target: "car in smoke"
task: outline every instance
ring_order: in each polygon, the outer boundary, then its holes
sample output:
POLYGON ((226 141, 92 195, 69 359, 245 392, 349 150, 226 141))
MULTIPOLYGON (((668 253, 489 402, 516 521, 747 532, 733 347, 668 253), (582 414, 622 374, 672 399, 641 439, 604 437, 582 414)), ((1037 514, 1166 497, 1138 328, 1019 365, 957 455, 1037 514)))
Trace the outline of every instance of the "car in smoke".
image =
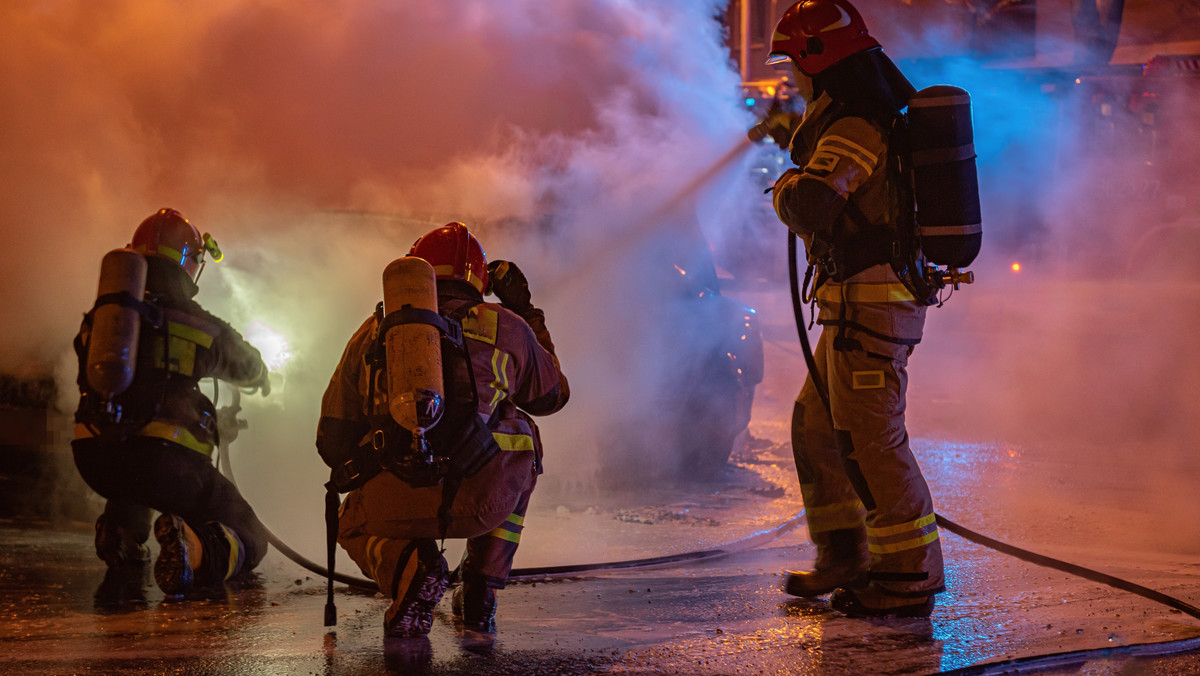
MULTIPOLYGON (((571 384, 571 401, 562 413, 536 420, 548 442, 547 473, 563 480, 589 482, 595 478, 605 485, 638 484, 663 478, 712 478, 724 467, 737 446, 746 439, 755 390, 763 377, 763 342, 756 311, 723 294, 710 247, 694 220, 681 223, 657 223, 618 243, 613 239, 603 256, 587 251, 580 259, 557 269, 539 269, 539 261, 515 255, 532 282, 535 303, 547 310, 547 320, 571 384)), ((541 226, 518 219, 494 219, 478 226, 485 246, 492 255, 535 248, 546 234, 541 226)), ((360 227, 369 224, 414 236, 439 221, 390 214, 337 212, 323 215, 323 221, 360 227)))
POLYGON ((756 311, 721 293, 721 285, 708 244, 702 237, 670 237, 658 244, 641 248, 641 262, 659 275, 654 280, 657 292, 642 302, 654 310, 654 325, 649 329, 658 339, 645 342, 653 370, 661 376, 644 380, 647 391, 634 398, 624 413, 628 418, 609 444, 609 458, 601 473, 624 484, 644 481, 713 478, 725 467, 732 453, 747 439, 755 390, 764 377, 763 339, 756 311), (631 475, 630 467, 637 467, 636 475, 631 475))

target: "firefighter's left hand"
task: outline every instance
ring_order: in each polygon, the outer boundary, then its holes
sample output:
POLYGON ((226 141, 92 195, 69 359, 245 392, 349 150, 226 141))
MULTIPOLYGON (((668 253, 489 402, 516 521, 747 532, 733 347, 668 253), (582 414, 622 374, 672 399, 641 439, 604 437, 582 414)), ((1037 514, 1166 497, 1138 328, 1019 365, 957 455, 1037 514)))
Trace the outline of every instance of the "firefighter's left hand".
POLYGON ((495 260, 488 263, 489 291, 496 296, 504 307, 518 314, 522 314, 532 306, 530 292, 527 279, 520 269, 512 262, 500 260, 495 260))

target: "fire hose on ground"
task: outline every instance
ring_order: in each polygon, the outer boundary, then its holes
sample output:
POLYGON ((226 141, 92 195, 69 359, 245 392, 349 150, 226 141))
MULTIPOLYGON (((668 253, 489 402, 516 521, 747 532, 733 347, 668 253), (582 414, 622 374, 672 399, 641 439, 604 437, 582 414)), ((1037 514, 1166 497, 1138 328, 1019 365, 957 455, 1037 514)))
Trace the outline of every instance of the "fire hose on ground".
MULTIPOLYGON (((761 547, 795 529, 803 522, 805 514, 803 510, 777 526, 713 548, 663 556, 607 562, 512 569, 509 581, 576 578, 591 574, 681 566, 720 558, 761 547)), ((1200 619, 1200 608, 1177 598, 1121 578, 1037 553, 988 537, 937 514, 936 519, 940 527, 973 543, 1036 565, 1050 568, 1097 583, 1134 594, 1200 619)), ((989 676, 993 674, 1034 673, 1049 668, 1065 668, 1099 657, 1149 657, 1200 651, 1200 637, 1156 643, 1139 643, 1116 647, 1058 653, 972 666, 943 673, 959 676, 989 676)), ((788 257, 793 306, 799 337, 807 366, 815 373, 815 363, 805 327, 801 302, 797 258, 797 236, 789 232, 788 257)), ((290 547, 264 525, 270 544, 291 561, 321 577, 329 577, 329 569, 306 558, 290 547)), ((230 438, 222 438, 218 448, 218 463, 223 474, 236 486, 229 453, 230 438)), ((240 410, 240 393, 235 387, 233 405, 222 410, 226 425, 235 430, 246 427, 245 421, 235 417, 240 410)), ((378 586, 370 580, 334 572, 334 580, 358 589, 376 591, 378 586)), ((823 401, 828 406, 827 395, 818 387, 823 401)))
MULTIPOLYGON (((648 569, 669 567, 707 561, 758 548, 799 527, 804 522, 804 510, 773 527, 708 549, 654 557, 594 563, 522 568, 513 568, 508 579, 512 581, 555 579, 578 577, 584 573, 610 572, 631 569, 648 569)), ((305 557, 289 546, 264 525, 270 544, 286 557, 307 570, 323 577, 328 577, 329 569, 305 557)), ((223 434, 218 447, 218 465, 223 475, 237 487, 229 452, 230 434, 223 434)), ((223 422, 231 429, 245 429, 245 421, 235 417, 240 410, 240 393, 234 388, 233 405, 222 409, 223 422)), ((370 591, 378 590, 376 583, 370 580, 334 572, 332 579, 352 587, 370 591)))
MULTIPOLYGON (((1050 568, 1137 595, 1177 610, 1200 620, 1200 607, 1163 593, 1126 580, 1081 566, 1043 555, 999 541, 967 528, 939 514, 934 514, 938 526, 973 543, 1036 565, 1050 568)), ((981 665, 947 673, 966 675, 1002 673, 1020 673, 1025 670, 1046 668, 1057 664, 1069 665, 1100 653, 1118 655, 1153 655, 1188 652, 1200 648, 1200 638, 1158 643, 1133 644, 1122 647, 1039 656, 989 665, 981 665)), ((802 291, 799 278, 798 249, 798 237, 795 232, 788 231, 788 254, 789 280, 795 323, 805 362, 810 374, 816 374, 817 370, 803 315, 802 291)), ((831 410, 828 395, 819 381, 814 377, 813 384, 827 411, 831 410)))
MULTIPOLYGON (((513 581, 581 577, 587 574, 674 567, 712 560, 761 547, 798 527, 805 520, 803 510, 777 526, 713 548, 670 555, 620 561, 513 569, 508 579, 513 581)), ((936 519, 938 526, 973 543, 1036 565, 1047 567, 1140 596, 1200 620, 1200 608, 1174 597, 1129 581, 1081 566, 1026 550, 988 537, 937 514, 936 519)), ((1185 653, 1200 649, 1200 637, 1167 642, 1131 644, 1117 647, 1059 653, 972 666, 943 673, 964 676, 981 676, 1010 673, 1032 673, 1049 668, 1063 668, 1103 656, 1156 656, 1185 653)), ((811 373, 817 371, 804 323, 797 259, 797 236, 789 231, 788 251, 789 273, 794 317, 806 365, 811 373)), ((296 564, 322 577, 330 577, 330 570, 302 556, 265 527, 271 545, 296 564)), ((358 589, 376 591, 377 585, 369 580, 334 572, 331 579, 358 589)), ((221 439, 218 460, 222 473, 236 485, 229 456, 229 440, 221 439)), ((240 395, 235 387, 233 406, 222 410, 236 429, 245 427, 245 422, 235 417, 240 410, 240 395)), ((728 164, 749 145, 742 143, 716 165, 721 168, 728 164)), ((825 407, 829 407, 827 394, 817 386, 825 407)), ((682 193, 690 193, 697 186, 689 185, 682 193)), ((713 172, 708 172, 703 180, 710 178, 713 172)))

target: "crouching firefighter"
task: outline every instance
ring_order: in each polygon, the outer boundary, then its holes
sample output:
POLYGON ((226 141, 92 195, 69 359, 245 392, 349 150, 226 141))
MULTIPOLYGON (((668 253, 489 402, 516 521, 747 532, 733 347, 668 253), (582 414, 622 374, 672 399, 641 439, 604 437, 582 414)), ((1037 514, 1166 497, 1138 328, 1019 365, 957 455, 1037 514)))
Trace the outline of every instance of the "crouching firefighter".
MULTIPOLYGON (((464 224, 454 222, 419 237, 407 256, 392 262, 383 274, 384 300, 352 336, 323 397, 316 444, 320 456, 332 470, 327 490, 327 513, 338 509, 338 494, 348 492, 339 514, 327 514, 327 525, 336 530, 338 543, 392 601, 383 618, 386 637, 424 636, 431 630, 433 611, 451 580, 438 541, 445 538, 466 538, 466 549, 456 576, 462 583, 454 590, 452 610, 468 630, 495 632, 496 590, 504 588, 520 538, 525 513, 541 466, 542 451, 537 428, 529 415, 547 415, 562 409, 570 395, 540 309, 533 307, 526 279, 515 264, 503 261, 487 263, 483 249, 464 224), (501 303, 483 302, 486 291, 494 293, 501 303)), ((336 623, 331 594, 326 610, 326 626, 336 623)))
POLYGON ((95 544, 97 555, 113 570, 140 570, 150 557, 147 549, 152 509, 162 513, 154 523, 154 534, 160 546, 153 576, 165 595, 178 597, 192 588, 219 583, 256 566, 266 553, 268 535, 249 504, 211 462, 212 452, 218 441, 215 408, 197 385, 206 376, 269 393, 268 370, 258 352, 228 324, 209 313, 193 300, 206 255, 220 261, 220 252, 210 235, 203 235, 177 211, 164 208, 141 222, 127 247, 109 252, 102 261, 98 298, 85 317, 73 345, 78 356, 80 397, 72 446, 75 463, 85 482, 108 501, 96 523, 95 544))
POLYGON ((811 538, 818 548, 814 570, 789 572, 785 592, 810 599, 832 592, 831 607, 855 616, 929 616, 944 583, 942 554, 931 493, 910 448, 904 421, 908 358, 922 338, 927 306, 939 302, 940 289, 971 281, 970 273, 958 271, 978 254, 981 228, 967 93, 952 87, 932 87, 917 93, 868 32, 860 15, 847 0, 805 0, 792 5, 778 22, 768 63, 791 62, 797 85, 808 105, 789 145, 795 167, 785 172, 774 185, 773 202, 780 220, 805 243, 810 268, 802 290, 794 293, 798 319, 804 302, 815 303, 822 331, 814 351, 808 352, 809 374, 796 401, 792 419, 792 442, 811 538))

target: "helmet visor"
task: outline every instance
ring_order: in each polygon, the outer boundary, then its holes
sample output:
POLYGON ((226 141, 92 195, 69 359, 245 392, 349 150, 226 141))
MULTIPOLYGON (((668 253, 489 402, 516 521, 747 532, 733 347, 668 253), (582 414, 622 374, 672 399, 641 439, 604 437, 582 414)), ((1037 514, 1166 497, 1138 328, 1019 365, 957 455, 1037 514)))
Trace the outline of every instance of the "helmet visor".
POLYGON ((768 65, 773 65, 786 62, 790 60, 791 56, 787 54, 779 52, 775 52, 770 54, 765 62, 768 65))

